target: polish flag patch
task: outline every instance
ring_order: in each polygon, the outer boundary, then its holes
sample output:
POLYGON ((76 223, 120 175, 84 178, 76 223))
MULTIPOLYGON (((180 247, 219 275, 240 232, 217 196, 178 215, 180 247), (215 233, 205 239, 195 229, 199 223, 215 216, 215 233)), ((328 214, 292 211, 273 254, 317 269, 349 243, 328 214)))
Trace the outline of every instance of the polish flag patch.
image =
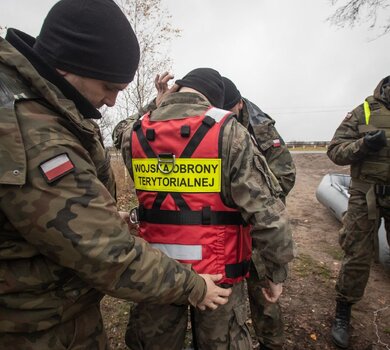
POLYGON ((44 175, 45 179, 49 184, 57 180, 63 176, 73 171, 75 167, 67 154, 63 153, 52 158, 44 162, 39 165, 42 173, 44 175))
POLYGON ((281 146, 281 142, 280 139, 274 139, 273 142, 273 147, 280 147, 281 146))

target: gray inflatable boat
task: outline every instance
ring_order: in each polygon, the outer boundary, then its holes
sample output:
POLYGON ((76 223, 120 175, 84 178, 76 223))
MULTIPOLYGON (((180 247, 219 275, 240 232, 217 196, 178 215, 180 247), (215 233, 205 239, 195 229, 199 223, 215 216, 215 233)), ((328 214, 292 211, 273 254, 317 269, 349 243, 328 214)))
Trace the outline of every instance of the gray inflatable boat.
MULTIPOLYGON (((326 174, 323 178, 318 187, 316 193, 317 200, 332 212, 333 214, 340 222, 347 210, 349 194, 348 191, 351 179, 349 175, 339 174, 326 174)), ((383 218, 378 233, 378 255, 379 261, 386 269, 390 270, 390 248, 388 244, 383 218)))

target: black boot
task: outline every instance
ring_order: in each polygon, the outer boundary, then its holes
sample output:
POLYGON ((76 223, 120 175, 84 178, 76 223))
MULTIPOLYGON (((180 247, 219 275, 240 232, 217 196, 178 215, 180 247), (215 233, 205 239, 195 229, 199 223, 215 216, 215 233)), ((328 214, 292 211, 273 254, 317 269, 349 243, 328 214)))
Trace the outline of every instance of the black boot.
POLYGON ((345 302, 341 301, 337 301, 335 319, 332 328, 331 332, 333 341, 335 345, 339 347, 344 349, 348 347, 349 343, 349 334, 348 330, 350 321, 351 311, 352 304, 345 302))

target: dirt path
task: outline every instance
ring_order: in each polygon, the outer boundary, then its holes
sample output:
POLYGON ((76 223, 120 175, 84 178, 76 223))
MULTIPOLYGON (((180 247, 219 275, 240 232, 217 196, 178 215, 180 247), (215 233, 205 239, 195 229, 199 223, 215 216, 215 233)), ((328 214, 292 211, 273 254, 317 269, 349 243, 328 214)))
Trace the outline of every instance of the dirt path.
MULTIPOLYGON (((334 349, 330 337, 330 330, 335 304, 334 300, 335 294, 334 287, 342 253, 338 245, 338 231, 342 225, 316 200, 315 191, 323 176, 330 172, 348 172, 348 167, 337 167, 329 161, 325 154, 292 154, 297 167, 297 184, 288 198, 287 206, 290 214, 298 255, 291 267, 290 275, 281 302, 285 317, 286 342, 284 350, 334 349)), ((354 307, 352 314, 353 331, 350 350, 375 350, 390 349, 390 276, 386 274, 381 266, 373 266, 364 299, 354 307), (387 307, 384 311, 379 311, 375 319, 375 312, 387 307)), ((105 296, 102 305, 107 331, 112 349, 126 349, 123 338, 128 316, 128 303, 105 296)), ((128 195, 122 198, 120 204, 128 200, 128 195)))

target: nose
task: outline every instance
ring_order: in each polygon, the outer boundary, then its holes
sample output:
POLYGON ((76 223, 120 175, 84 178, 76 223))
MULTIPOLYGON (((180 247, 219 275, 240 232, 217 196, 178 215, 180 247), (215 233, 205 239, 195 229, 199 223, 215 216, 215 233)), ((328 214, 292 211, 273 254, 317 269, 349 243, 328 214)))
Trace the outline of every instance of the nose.
POLYGON ((104 100, 104 104, 108 106, 109 107, 113 107, 115 104, 118 94, 118 92, 114 92, 116 93, 112 93, 106 96, 104 100))

